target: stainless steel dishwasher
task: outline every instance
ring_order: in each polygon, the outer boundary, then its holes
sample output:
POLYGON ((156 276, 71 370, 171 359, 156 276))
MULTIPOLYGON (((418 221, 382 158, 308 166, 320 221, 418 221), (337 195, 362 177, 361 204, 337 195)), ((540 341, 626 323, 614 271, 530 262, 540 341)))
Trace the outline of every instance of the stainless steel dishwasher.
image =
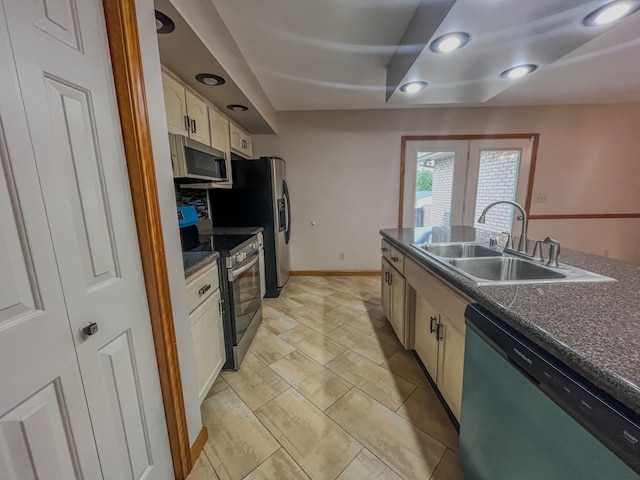
POLYGON ((466 332, 463 394, 460 427, 459 463, 466 480, 586 480, 590 479, 633 480, 640 478, 640 421, 635 414, 509 326, 480 307, 471 304, 466 311, 466 332))

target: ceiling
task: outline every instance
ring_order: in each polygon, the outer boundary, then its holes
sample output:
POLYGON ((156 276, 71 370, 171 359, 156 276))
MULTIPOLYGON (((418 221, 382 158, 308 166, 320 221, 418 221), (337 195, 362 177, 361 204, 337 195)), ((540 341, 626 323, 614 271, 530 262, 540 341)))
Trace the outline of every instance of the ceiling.
POLYGON ((582 18, 609 0, 288 0, 210 0, 267 97, 276 111, 387 108, 446 105, 469 106, 546 105, 551 104, 640 102, 640 11, 608 27, 583 27, 582 18), (431 40, 449 31, 466 31, 472 40, 461 50, 445 55, 432 53, 428 46, 431 40), (515 81, 501 78, 500 73, 511 66, 523 63, 539 64, 539 69, 529 76, 515 81), (430 87, 413 95, 400 92, 398 86, 413 79, 427 81, 430 87))
MULTIPOLYGON (((234 76, 246 82, 242 85, 231 76, 234 65, 221 64, 225 57, 236 59, 243 57, 241 53, 230 48, 230 53, 226 56, 207 44, 233 43, 223 36, 224 24, 217 25, 215 11, 210 3, 206 5, 203 1, 201 5, 210 7, 209 11, 199 10, 185 13, 177 10, 176 5, 181 6, 181 2, 173 2, 169 0, 154 0, 155 10, 167 16, 173 21, 175 28, 172 32, 165 34, 157 34, 161 63, 194 90, 215 105, 233 120, 252 133, 275 133, 269 114, 260 111, 260 98, 262 91, 257 81, 255 81, 258 94, 250 95, 251 88, 247 88, 247 80, 251 80, 252 73, 248 68, 234 76), (200 73, 211 73, 221 76, 225 79, 225 83, 217 86, 208 86, 197 81, 195 76, 200 73), (238 112, 225 108, 232 104, 240 104, 250 107, 247 112, 238 112), (196 32, 199 26, 195 20, 198 16, 205 17, 206 29, 200 29, 200 36, 196 32), (214 39, 207 35, 207 29, 214 31, 218 34, 214 39), (183 14, 191 13, 190 22, 183 18, 183 14)), ((188 6, 194 7, 198 6, 194 0, 187 0, 188 6)))

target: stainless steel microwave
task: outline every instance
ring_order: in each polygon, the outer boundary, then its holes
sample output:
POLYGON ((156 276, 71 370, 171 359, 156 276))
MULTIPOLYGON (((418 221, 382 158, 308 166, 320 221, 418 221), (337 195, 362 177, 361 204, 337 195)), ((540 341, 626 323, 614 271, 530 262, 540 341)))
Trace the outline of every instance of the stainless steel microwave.
POLYGON ((226 153, 181 135, 169 134, 169 141, 174 178, 181 179, 181 186, 188 186, 192 188, 209 188, 212 182, 219 183, 229 182, 230 171, 226 153))

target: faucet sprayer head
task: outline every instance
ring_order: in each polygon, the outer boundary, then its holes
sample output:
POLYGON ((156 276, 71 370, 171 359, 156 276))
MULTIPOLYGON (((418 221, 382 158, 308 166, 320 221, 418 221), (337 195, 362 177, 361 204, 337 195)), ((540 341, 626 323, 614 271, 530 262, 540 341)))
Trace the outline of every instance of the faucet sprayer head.
POLYGON ((479 218, 478 218, 477 222, 481 224, 484 224, 486 219, 485 220, 486 214, 484 213, 483 212, 479 218))

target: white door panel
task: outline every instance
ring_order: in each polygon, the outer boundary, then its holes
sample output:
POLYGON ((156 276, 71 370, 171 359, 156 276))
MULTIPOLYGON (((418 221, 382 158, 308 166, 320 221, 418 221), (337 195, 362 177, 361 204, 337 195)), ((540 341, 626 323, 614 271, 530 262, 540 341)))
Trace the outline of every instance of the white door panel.
POLYGON ((76 479, 81 478, 79 463, 72 444, 68 441, 72 434, 66 419, 67 413, 59 401, 62 393, 58 382, 52 382, 34 395, 0 417, 0 477, 4 480, 43 480, 76 479))
POLYGON ((63 189, 72 222, 74 249, 77 253, 77 260, 81 267, 81 274, 85 289, 97 287, 102 283, 117 277, 117 263, 112 243, 114 234, 105 189, 104 166, 97 147, 97 137, 92 115, 92 104, 87 92, 66 85, 50 78, 45 78, 49 111, 51 116, 53 132, 56 142, 55 146, 60 162, 57 166, 65 183, 63 189))
POLYGON ((125 438, 127 441, 111 446, 119 451, 119 458, 126 459, 125 468, 121 478, 142 478, 152 464, 151 449, 149 442, 142 402, 142 396, 138 386, 137 370, 133 354, 131 334, 127 331, 99 350, 100 360, 103 377, 106 381, 106 398, 108 405, 110 417, 117 421, 113 424, 115 438, 125 438))
POLYGON ((13 59, 4 11, 0 3, 0 83, 0 225, 0 479, 59 478, 102 478, 79 369, 60 282, 29 133, 13 59))
POLYGON ((34 5, 35 12, 34 19, 34 25, 55 39, 60 41, 77 50, 81 50, 81 43, 75 1, 71 0, 42 0, 36 5, 34 5))
POLYGON ((171 461, 137 241, 101 3, 97 0, 84 0, 75 4, 67 0, 46 0, 44 11, 42 2, 5 0, 5 7, 23 100, 65 300, 104 479, 172 478, 171 461), (73 30, 77 42, 74 46, 67 36, 52 28, 43 29, 38 22, 53 16, 68 19, 63 31, 73 30), (82 334, 82 328, 92 322, 98 323, 98 333, 88 337, 82 334), (71 17, 65 17, 65 5, 70 5, 71 17))

